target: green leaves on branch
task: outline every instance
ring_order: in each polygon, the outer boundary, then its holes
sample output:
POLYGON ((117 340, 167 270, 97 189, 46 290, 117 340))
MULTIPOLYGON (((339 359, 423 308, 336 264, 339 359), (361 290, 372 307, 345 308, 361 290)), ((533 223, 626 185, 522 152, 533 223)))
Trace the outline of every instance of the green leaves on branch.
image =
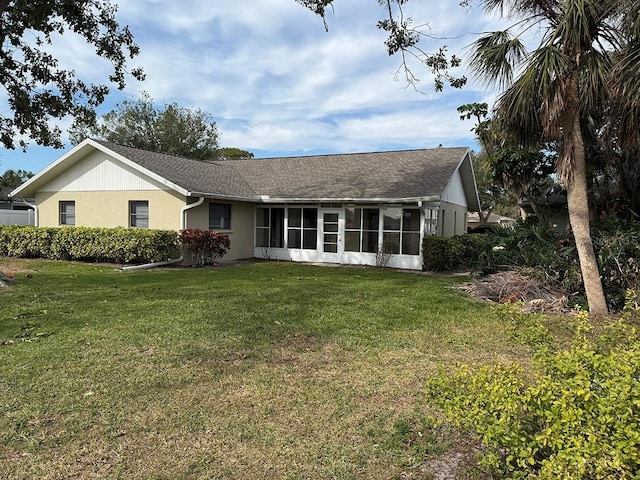
POLYGON ((178 240, 183 246, 191 252, 193 266, 203 266, 206 264, 214 264, 217 259, 225 255, 230 247, 230 240, 228 235, 219 233, 212 230, 186 229, 179 232, 178 240))
POLYGON ((75 145, 89 137, 95 138, 131 147, 202 160, 214 160, 217 156, 218 140, 219 136, 216 123, 213 119, 212 115, 199 109, 193 110, 173 103, 158 107, 150 96, 144 93, 139 100, 125 100, 101 118, 95 126, 84 126, 76 125, 70 132, 70 138, 75 145))
POLYGON ((115 19, 117 7, 108 0, 81 0, 60 2, 15 0, 0 3, 0 31, 3 47, 0 51, 0 84, 4 88, 8 105, 14 114, 0 117, 0 144, 9 150, 18 146, 26 150, 30 138, 40 145, 62 148, 61 129, 50 122, 69 116, 82 123, 91 124, 95 121, 95 108, 103 103, 109 91, 109 83, 121 90, 125 87, 125 80, 128 75, 139 81, 145 77, 141 68, 127 69, 127 60, 138 56, 139 50, 128 27, 121 27, 115 19), (109 63, 113 70, 105 84, 90 84, 76 77, 76 71, 62 67, 59 60, 46 51, 64 35, 73 35, 81 36, 88 44, 94 46, 96 55, 109 63))

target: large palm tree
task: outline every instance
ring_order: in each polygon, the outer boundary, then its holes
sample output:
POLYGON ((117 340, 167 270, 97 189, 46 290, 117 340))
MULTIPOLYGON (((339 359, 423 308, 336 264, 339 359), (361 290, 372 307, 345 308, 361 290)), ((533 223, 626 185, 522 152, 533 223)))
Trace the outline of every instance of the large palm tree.
POLYGON ((558 178, 567 187, 569 218, 580 260, 581 270, 590 311, 599 314, 608 312, 589 230, 588 188, 585 164, 585 128, 593 124, 595 115, 607 115, 611 133, 623 141, 634 141, 640 127, 640 0, 480 0, 486 10, 517 21, 511 29, 485 34, 472 46, 472 69, 489 83, 505 89, 495 105, 495 118, 525 146, 545 139, 559 142, 557 170, 558 178), (539 38, 536 49, 527 52, 522 39, 525 32, 527 38, 539 38))

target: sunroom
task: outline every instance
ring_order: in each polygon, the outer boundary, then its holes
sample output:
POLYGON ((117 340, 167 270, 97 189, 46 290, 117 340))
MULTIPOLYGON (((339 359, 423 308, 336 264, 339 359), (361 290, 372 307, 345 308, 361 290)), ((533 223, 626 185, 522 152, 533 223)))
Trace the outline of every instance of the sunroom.
POLYGON ((437 201, 430 203, 414 202, 405 204, 346 204, 340 203, 259 205, 255 211, 255 256, 259 258, 309 262, 386 266, 407 269, 422 269, 421 245, 424 235, 437 234, 440 205, 437 201))

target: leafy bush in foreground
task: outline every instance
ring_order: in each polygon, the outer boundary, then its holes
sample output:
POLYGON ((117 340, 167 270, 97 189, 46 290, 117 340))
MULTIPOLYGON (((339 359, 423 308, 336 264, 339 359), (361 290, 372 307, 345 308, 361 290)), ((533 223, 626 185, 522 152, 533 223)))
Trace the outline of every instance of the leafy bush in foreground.
POLYGON ((111 228, 64 227, 0 226, 0 256, 11 256, 29 258, 42 258, 123 263, 151 262, 167 260, 179 256, 176 231, 166 230, 111 228))
POLYGON ((432 404, 441 410, 445 419, 460 429, 474 432, 483 446, 481 465, 505 478, 516 479, 612 479, 635 478, 640 468, 640 431, 638 425, 640 414, 640 339, 636 329, 640 316, 637 303, 627 310, 621 319, 607 328, 605 333, 593 340, 589 334, 591 326, 586 311, 578 314, 573 343, 569 349, 555 352, 548 341, 548 333, 535 316, 531 317, 513 310, 505 311, 514 332, 534 349, 535 376, 530 380, 519 364, 503 365, 473 369, 465 365, 452 372, 444 372, 427 383, 427 392, 432 404))

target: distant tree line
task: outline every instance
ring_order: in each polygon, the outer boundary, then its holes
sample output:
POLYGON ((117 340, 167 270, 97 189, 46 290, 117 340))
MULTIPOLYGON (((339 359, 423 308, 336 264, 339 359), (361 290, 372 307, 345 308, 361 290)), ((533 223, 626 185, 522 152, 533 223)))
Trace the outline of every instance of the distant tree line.
POLYGON ((102 116, 92 125, 76 125, 69 131, 72 144, 78 144, 87 137, 133 147, 206 161, 243 159, 253 158, 253 153, 238 148, 218 146, 219 133, 212 115, 200 109, 192 109, 173 103, 157 106, 148 94, 144 93, 136 100, 126 100, 116 105, 114 109, 102 116))

